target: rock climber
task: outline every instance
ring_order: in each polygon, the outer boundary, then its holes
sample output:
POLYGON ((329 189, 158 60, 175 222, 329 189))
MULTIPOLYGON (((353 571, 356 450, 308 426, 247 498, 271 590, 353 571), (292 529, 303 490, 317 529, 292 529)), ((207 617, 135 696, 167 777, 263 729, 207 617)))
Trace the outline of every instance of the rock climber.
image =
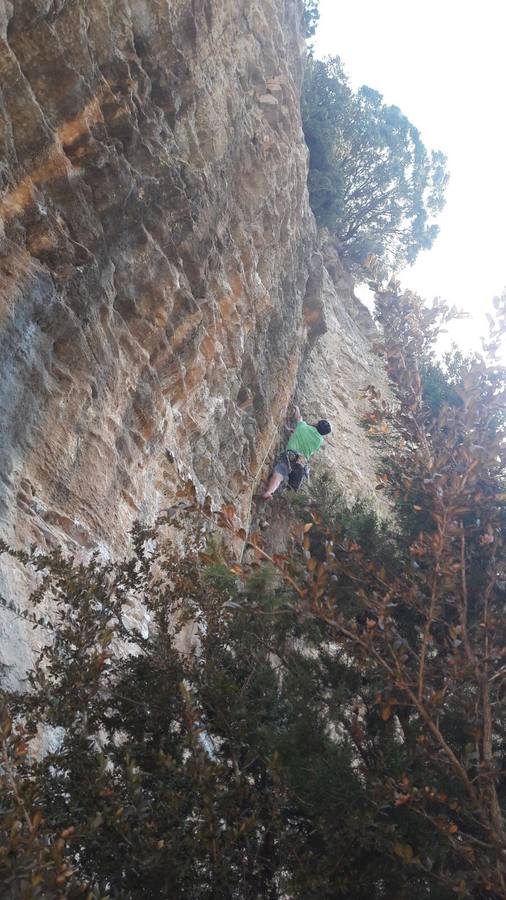
POLYGON ((305 474, 305 466, 312 455, 319 450, 324 442, 324 436, 331 432, 331 427, 328 421, 321 419, 314 425, 310 425, 303 420, 298 406, 294 406, 293 415, 296 425, 287 444, 286 449, 277 459, 262 498, 269 499, 286 479, 293 488, 297 489, 305 474))

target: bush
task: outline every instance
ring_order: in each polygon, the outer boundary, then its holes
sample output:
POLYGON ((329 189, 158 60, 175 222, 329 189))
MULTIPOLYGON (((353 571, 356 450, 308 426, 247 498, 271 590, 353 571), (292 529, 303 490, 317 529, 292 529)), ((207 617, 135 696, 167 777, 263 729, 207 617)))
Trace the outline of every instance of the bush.
MULTIPOLYGON (((406 830, 384 809, 379 816, 373 803, 376 759, 361 767, 352 733, 353 715, 350 703, 358 690, 372 702, 376 685, 361 686, 360 677, 337 647, 331 651, 327 626, 298 612, 295 594, 260 571, 240 582, 223 560, 203 571, 198 558, 177 559, 166 548, 154 555, 138 533, 136 557, 121 566, 75 566, 57 554, 33 557, 31 562, 46 575, 44 589, 32 599, 37 608, 44 594, 52 599, 53 614, 48 643, 30 676, 29 692, 4 696, 2 785, 4 801, 0 816, 4 850, 0 857, 0 871, 5 897, 74 896, 217 898, 382 896, 376 881, 394 888, 404 866, 391 852, 391 827, 400 835, 406 830), (39 761, 29 754, 39 726, 64 729, 58 746, 39 761), (125 626, 132 596, 151 615, 151 637, 125 626), (187 623, 198 633, 197 648, 190 654, 183 641, 187 623)), ((400 760, 387 724, 376 722, 391 750, 388 771, 397 776, 400 760)))
MULTIPOLYGON (((47 642, 22 694, 4 691, 0 730, 0 880, 5 898, 86 897, 95 898, 316 898, 449 900, 457 895, 484 900, 505 898, 505 730, 503 721, 505 621, 504 533, 506 524, 503 430, 504 368, 477 360, 465 375, 463 402, 431 414, 424 399, 423 364, 449 312, 442 305, 426 309, 417 297, 393 288, 376 298, 384 336, 382 350, 398 400, 392 408, 370 387, 369 432, 388 452, 389 466, 378 481, 396 506, 397 526, 392 534, 361 504, 349 509, 328 479, 317 484, 287 553, 271 556, 255 536, 246 536, 229 505, 215 514, 217 529, 248 542, 256 558, 249 566, 234 563, 216 540, 203 555, 178 559, 156 530, 134 530, 134 555, 124 563, 77 565, 58 554, 13 554, 40 574, 43 583, 30 600, 34 624, 46 628, 47 642), (54 747, 43 759, 33 753, 39 728, 53 729, 54 747), (133 624, 132 603, 150 617, 149 637, 133 624), (52 610, 49 624, 38 615, 42 604, 52 610)), ((194 490, 188 490, 188 515, 198 509, 194 490)))

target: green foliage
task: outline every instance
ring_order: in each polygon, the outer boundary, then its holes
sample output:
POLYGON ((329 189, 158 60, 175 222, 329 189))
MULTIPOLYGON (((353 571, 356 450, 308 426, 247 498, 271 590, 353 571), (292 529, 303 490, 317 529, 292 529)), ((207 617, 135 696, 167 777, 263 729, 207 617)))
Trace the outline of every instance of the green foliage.
MULTIPOLYGON (((461 402, 428 404, 424 368, 441 325, 452 315, 441 303, 426 309, 418 297, 392 286, 376 298, 384 356, 397 401, 389 405, 372 386, 368 429, 390 463, 377 484, 395 504, 396 525, 382 523, 363 503, 348 505, 327 477, 316 482, 308 499, 297 500, 300 516, 289 552, 270 555, 258 536, 246 536, 229 505, 214 515, 221 531, 249 544, 250 563, 233 563, 221 538, 210 541, 204 554, 178 558, 156 530, 134 530, 132 558, 122 563, 78 565, 59 554, 14 553, 19 562, 36 570, 42 583, 29 602, 30 619, 47 637, 23 694, 4 690, 0 730, 0 882, 5 898, 85 897, 268 900, 320 898, 358 900, 449 900, 457 895, 482 900, 505 900, 505 732, 503 716, 506 641, 504 555, 505 511, 504 368, 480 359, 445 370, 461 402), (53 738, 51 752, 37 752, 41 729, 53 738)), ((194 489, 188 489, 188 523, 198 508, 194 489)), ((208 502, 201 513, 213 516, 208 502)))
MULTIPOLYGON (((198 559, 176 559, 167 548, 152 553, 149 533, 137 531, 135 557, 122 565, 75 566, 57 554, 32 556, 31 562, 44 576, 44 588, 31 598, 35 608, 52 598, 52 633, 31 675, 28 693, 5 695, 2 787, 5 800, 0 815, 4 851, 0 856, 0 876, 6 897, 78 896, 136 898, 378 897, 395 896, 399 884, 409 884, 414 896, 427 894, 427 873, 411 871, 406 882, 404 862, 391 846, 411 846, 412 832, 421 830, 411 814, 399 816, 393 802, 379 801, 380 776, 398 780, 406 762, 393 725, 376 714, 377 682, 365 679, 339 647, 330 645, 328 627, 299 612, 294 595, 261 569, 251 573, 242 587, 224 559, 203 572, 198 559), (61 729, 54 749, 40 760, 29 755, 38 727, 61 729), (133 601, 151 616, 151 636, 146 638, 128 621, 133 601), (359 736, 366 719, 356 705, 368 709, 367 736, 359 736), (193 653, 186 644, 190 624, 195 643, 193 653)), ((427 828, 422 839, 435 861, 446 853, 427 828)), ((356 525, 349 510, 343 531, 363 534, 364 514, 356 525)))
POLYGON ((358 543, 367 553, 369 557, 379 561, 391 571, 398 567, 401 557, 401 549, 395 522, 381 519, 368 502, 362 498, 358 498, 349 504, 329 472, 324 471, 312 479, 308 490, 297 495, 294 505, 305 521, 310 521, 311 514, 316 511, 320 525, 329 530, 335 535, 340 535, 342 540, 358 543))
POLYGON ((446 353, 441 361, 433 355, 421 362, 421 373, 423 384, 423 399, 433 416, 437 416, 441 411, 444 405, 454 406, 463 406, 464 381, 479 358, 475 355, 464 356, 455 345, 451 351, 446 353))
POLYGON ((306 37, 308 39, 314 36, 319 19, 319 4, 318 0, 304 0, 303 19, 306 37))
POLYGON ((382 273, 415 261, 420 250, 430 248, 438 232, 434 219, 444 206, 444 193, 448 179, 445 156, 438 151, 428 152, 417 130, 396 106, 387 106, 378 92, 364 86, 355 93, 350 87, 339 57, 323 61, 310 58, 307 65, 301 105, 305 138, 310 151, 309 184, 310 201, 318 223, 327 227, 335 234, 348 261, 364 268, 371 257, 375 257, 382 273))

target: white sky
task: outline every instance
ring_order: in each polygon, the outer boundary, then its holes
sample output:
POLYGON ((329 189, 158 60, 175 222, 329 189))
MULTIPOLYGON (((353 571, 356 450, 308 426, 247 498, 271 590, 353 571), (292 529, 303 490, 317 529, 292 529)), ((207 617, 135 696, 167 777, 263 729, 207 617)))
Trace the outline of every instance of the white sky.
POLYGON ((447 156, 451 179, 446 194, 446 206, 438 221, 441 231, 431 250, 421 253, 415 265, 403 272, 402 283, 429 299, 440 296, 471 313, 472 321, 454 324, 452 335, 461 347, 479 346, 478 335, 486 334, 485 312, 490 310, 492 297, 501 293, 506 284, 506 249, 504 219, 506 212, 506 0, 417 0, 346 0, 320 0, 320 22, 315 43, 315 56, 339 55, 354 89, 365 83, 383 94, 386 102, 397 105, 419 130, 428 149, 441 149, 447 156))

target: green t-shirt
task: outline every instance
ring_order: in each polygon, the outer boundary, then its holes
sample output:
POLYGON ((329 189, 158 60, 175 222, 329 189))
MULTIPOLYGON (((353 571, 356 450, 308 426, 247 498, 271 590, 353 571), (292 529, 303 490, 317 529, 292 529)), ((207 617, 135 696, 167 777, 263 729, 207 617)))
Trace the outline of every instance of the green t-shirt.
POLYGON ((308 459, 321 447, 324 442, 324 438, 314 426, 309 425, 303 420, 299 421, 288 442, 287 449, 298 453, 308 459))

